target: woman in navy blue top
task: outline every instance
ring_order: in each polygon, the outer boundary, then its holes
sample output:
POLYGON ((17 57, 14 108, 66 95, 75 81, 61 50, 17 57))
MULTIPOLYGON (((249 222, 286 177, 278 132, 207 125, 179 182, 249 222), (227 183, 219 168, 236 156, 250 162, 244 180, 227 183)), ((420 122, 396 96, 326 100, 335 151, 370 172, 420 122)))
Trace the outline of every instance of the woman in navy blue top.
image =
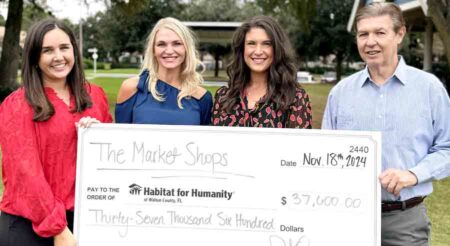
POLYGON ((140 76, 128 79, 123 82, 118 94, 115 115, 116 123, 160 124, 181 125, 209 125, 211 116, 212 94, 200 86, 202 79, 201 75, 196 71, 196 67, 200 64, 195 47, 195 42, 192 34, 186 26, 176 19, 168 17, 160 20, 153 29, 148 38, 146 53, 140 76))

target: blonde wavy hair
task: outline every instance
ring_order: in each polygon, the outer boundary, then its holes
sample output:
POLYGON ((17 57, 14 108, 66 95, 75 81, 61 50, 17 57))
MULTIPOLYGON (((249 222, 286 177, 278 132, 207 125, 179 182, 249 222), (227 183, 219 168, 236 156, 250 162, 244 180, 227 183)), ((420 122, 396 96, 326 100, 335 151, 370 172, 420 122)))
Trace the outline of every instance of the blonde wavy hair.
POLYGON ((181 102, 183 98, 194 95, 193 94, 203 82, 203 79, 200 73, 195 70, 200 65, 204 70, 204 66, 198 57, 198 52, 195 47, 196 43, 195 37, 191 30, 175 18, 167 17, 168 18, 163 18, 158 21, 149 35, 147 39, 147 45, 145 53, 145 57, 141 67, 141 71, 149 70, 148 85, 148 89, 154 98, 159 101, 165 101, 164 95, 160 94, 156 89, 156 85, 158 78, 158 62, 154 54, 154 46, 157 32, 163 28, 168 29, 176 33, 182 41, 186 52, 185 60, 181 65, 181 89, 177 97, 177 101, 179 108, 183 108, 181 102))

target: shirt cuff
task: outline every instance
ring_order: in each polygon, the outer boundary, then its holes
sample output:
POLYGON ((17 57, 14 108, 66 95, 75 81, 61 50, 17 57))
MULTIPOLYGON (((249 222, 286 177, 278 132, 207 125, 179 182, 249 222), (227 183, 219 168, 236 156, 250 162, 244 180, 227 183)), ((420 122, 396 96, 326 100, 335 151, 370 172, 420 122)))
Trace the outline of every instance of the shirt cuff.
POLYGON ((416 175, 417 179, 417 183, 416 185, 430 181, 432 176, 429 171, 425 166, 426 165, 419 165, 409 169, 409 171, 416 175))
POLYGON ((46 216, 42 221, 38 222, 32 222, 33 229, 39 236, 49 238, 47 237, 52 237, 62 232, 67 225, 66 215, 66 211, 63 203, 59 201, 55 201, 55 206, 51 213, 46 216))

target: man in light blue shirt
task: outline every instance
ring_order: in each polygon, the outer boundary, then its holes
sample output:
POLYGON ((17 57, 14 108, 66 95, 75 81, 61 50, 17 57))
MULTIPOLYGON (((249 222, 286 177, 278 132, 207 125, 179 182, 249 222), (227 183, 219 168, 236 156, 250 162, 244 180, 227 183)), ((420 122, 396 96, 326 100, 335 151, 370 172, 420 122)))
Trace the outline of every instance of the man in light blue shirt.
POLYGON ((356 37, 359 54, 367 65, 364 70, 354 74, 339 82, 330 92, 322 124, 323 129, 382 131, 382 172, 379 177, 382 188, 382 245, 429 245, 430 223, 422 200, 432 192, 432 181, 450 176, 450 99, 442 83, 433 75, 407 65, 396 52, 406 33, 405 25, 400 8, 392 3, 372 3, 359 10, 356 16, 356 37))

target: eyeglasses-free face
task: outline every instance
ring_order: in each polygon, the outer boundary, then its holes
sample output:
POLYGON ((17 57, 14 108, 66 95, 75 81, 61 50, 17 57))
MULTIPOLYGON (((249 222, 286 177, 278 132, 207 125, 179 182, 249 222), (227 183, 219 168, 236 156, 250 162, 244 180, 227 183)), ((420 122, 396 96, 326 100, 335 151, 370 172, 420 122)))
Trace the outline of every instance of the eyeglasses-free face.
POLYGON ((384 67, 394 69, 397 65, 398 60, 397 51, 400 44, 405 34, 405 30, 403 26, 397 33, 395 33, 392 19, 387 14, 382 16, 361 19, 357 24, 357 44, 359 53, 361 57, 366 63, 370 69, 384 67))
POLYGON ((244 56, 245 62, 250 69, 252 73, 267 73, 269 68, 273 61, 273 46, 271 41, 265 30, 261 28, 251 28, 247 33, 245 37, 244 56))
POLYGON ((186 54, 186 49, 182 40, 175 32, 167 28, 163 28, 157 32, 155 39, 154 50, 154 54, 158 62, 159 66, 159 71, 166 70, 180 70, 182 64, 185 60, 186 54))
POLYGON ((38 65, 42 73, 44 84, 57 83, 65 82, 68 75, 72 69, 74 65, 74 51, 69 36, 65 32, 60 29, 56 28, 46 33, 43 40, 42 48, 40 56, 38 65))

